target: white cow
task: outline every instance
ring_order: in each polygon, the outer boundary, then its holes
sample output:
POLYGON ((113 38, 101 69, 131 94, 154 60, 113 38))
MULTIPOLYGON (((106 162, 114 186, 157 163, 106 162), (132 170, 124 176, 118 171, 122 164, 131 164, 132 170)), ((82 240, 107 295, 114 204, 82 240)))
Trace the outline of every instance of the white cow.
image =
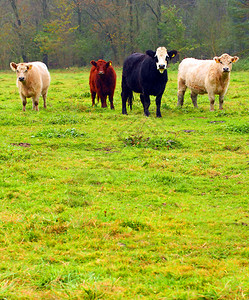
POLYGON ((179 66, 178 73, 178 101, 177 105, 182 107, 184 100, 184 95, 187 88, 191 89, 191 97, 194 107, 198 107, 197 104, 197 95, 207 93, 209 97, 210 103, 210 110, 214 111, 215 94, 219 94, 219 109, 223 110, 223 105, 224 97, 227 91, 229 85, 230 77, 230 72, 232 69, 232 63, 234 63, 240 59, 236 56, 232 57, 227 54, 223 54, 219 57, 214 57, 213 60, 200 60, 192 58, 187 58, 182 61, 179 66))
POLYGON ((11 61, 10 65, 11 69, 16 72, 17 76, 17 86, 19 90, 19 93, 23 103, 23 111, 25 111, 27 102, 26 98, 32 98, 33 104, 33 109, 37 111, 39 110, 38 105, 39 101, 39 97, 42 95, 44 103, 44 108, 46 108, 46 102, 47 94, 50 83, 50 75, 46 65, 44 63, 40 62, 21 63, 17 64, 11 61))

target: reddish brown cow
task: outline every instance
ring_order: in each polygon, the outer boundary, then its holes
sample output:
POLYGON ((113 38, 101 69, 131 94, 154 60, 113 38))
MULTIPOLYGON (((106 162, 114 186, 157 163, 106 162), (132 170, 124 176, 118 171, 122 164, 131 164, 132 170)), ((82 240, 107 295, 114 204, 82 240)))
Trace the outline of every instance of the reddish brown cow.
POLYGON ((112 66, 111 67, 112 62, 110 61, 107 62, 101 59, 97 61, 97 62, 93 60, 91 61, 92 67, 90 73, 89 81, 90 89, 92 99, 92 103, 93 107, 95 104, 95 98, 97 93, 97 100, 101 99, 101 104, 102 108, 107 107, 106 99, 108 95, 110 97, 109 98, 111 109, 114 109, 113 101, 113 97, 116 85, 116 73, 112 66))

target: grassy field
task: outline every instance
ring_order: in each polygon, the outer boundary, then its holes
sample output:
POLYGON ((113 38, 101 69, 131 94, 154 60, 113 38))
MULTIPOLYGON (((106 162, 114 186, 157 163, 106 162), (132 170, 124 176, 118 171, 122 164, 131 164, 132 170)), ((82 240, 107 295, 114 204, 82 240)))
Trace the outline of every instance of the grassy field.
POLYGON ((32 102, 28 100, 27 111, 23 112, 13 72, 0 72, 0 114, 1 144, 0 161, 1 177, 0 186, 0 299, 232 299, 249 299, 249 260, 248 153, 249 133, 248 112, 249 72, 232 72, 229 90, 224 103, 224 111, 219 111, 217 101, 214 113, 209 111, 208 96, 198 96, 199 109, 193 109, 188 91, 183 109, 177 108, 177 72, 169 69, 169 80, 162 101, 162 118, 156 118, 154 96, 151 102, 151 117, 144 117, 141 102, 136 94, 133 109, 126 117, 121 114, 121 69, 117 70, 118 78, 114 101, 115 110, 92 107, 88 84, 89 68, 83 70, 51 71, 52 80, 47 102, 48 108, 44 110, 40 99, 40 112, 32 111, 32 102))

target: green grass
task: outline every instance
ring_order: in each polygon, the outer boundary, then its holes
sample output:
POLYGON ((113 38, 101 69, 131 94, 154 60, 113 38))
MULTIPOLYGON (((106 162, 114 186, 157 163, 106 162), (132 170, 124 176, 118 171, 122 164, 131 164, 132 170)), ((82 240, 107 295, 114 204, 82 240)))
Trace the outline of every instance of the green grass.
POLYGON ((0 185, 0 299, 232 299, 249 299, 249 262, 248 157, 248 102, 249 72, 232 72, 230 86, 224 102, 224 111, 219 111, 217 102, 215 112, 209 112, 208 95, 198 96, 199 109, 193 109, 188 91, 183 109, 177 108, 177 72, 169 69, 169 80, 162 101, 162 119, 156 118, 155 100, 152 96, 149 118, 144 117, 141 102, 136 94, 133 109, 127 116, 122 116, 120 92, 121 69, 117 69, 118 79, 114 100, 115 110, 92 107, 88 83, 89 69, 74 69, 65 71, 51 71, 52 80, 47 102, 47 110, 43 109, 41 99, 39 112, 32 111, 31 99, 27 101, 27 111, 23 112, 16 86, 14 72, 0 72, 0 118, 1 140, 0 163, 1 178, 0 185))

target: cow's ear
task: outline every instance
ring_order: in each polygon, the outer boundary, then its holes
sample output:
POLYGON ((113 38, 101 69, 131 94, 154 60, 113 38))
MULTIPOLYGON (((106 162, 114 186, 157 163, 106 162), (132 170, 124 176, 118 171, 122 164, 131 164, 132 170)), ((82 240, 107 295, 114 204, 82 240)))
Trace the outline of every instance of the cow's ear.
POLYGON ((10 63, 10 68, 15 72, 17 69, 17 64, 13 62, 10 63))
POLYGON ((155 57, 156 53, 156 52, 151 50, 147 50, 146 53, 147 55, 153 58, 155 57))
POLYGON ((106 64, 106 67, 108 67, 112 65, 112 61, 108 61, 106 64))
POLYGON ((213 61, 214 59, 216 63, 220 63, 220 58, 216 56, 216 57, 213 58, 213 61))
POLYGON ((232 63, 234 63, 238 61, 239 59, 239 57, 235 56, 233 57, 232 58, 232 63))
POLYGON ((170 58, 171 59, 177 55, 178 53, 178 51, 174 50, 170 51, 169 50, 168 54, 170 58))
POLYGON ((96 67, 97 65, 96 61, 92 60, 90 63, 94 66, 96 67))
POLYGON ((34 65, 31 64, 27 65, 27 70, 31 70, 33 66, 34 65))

